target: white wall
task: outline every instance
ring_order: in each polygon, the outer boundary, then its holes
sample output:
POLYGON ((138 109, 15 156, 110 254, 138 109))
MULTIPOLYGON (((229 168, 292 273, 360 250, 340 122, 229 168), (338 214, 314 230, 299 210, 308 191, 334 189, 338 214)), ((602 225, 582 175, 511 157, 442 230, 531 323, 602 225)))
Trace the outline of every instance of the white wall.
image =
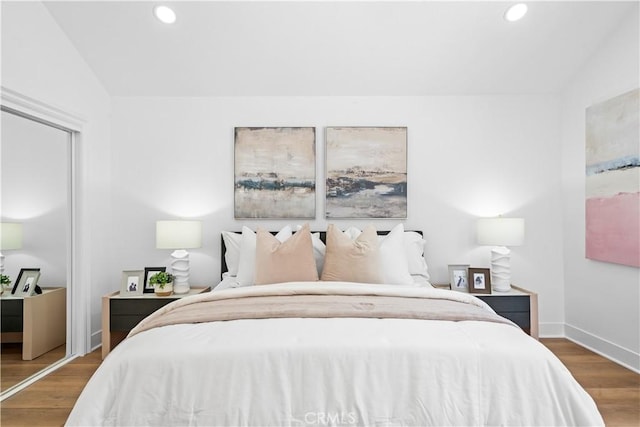
POLYGON ((565 276, 566 322, 566 333, 568 337, 611 357, 636 370, 640 370, 640 269, 585 259, 585 109, 591 105, 606 100, 640 86, 640 58, 638 10, 637 4, 635 10, 601 46, 562 93, 562 183, 564 220, 563 225, 565 276))
POLYGON ((23 232, 22 249, 5 251, 5 274, 9 275, 14 286, 21 268, 40 268, 39 286, 67 286, 69 196, 70 136, 68 132, 27 119, 2 110, 1 141, 1 209, 2 221, 22 223, 23 232))
MULTIPOLYGON (((78 218, 81 245, 78 249, 78 261, 82 272, 75 285, 90 293, 91 307, 91 330, 100 331, 100 296, 111 290, 109 273, 112 269, 110 262, 111 251, 108 244, 111 228, 110 203, 110 98, 106 91, 44 6, 38 2, 2 2, 2 44, 1 48, 2 62, 2 86, 45 103, 57 106, 63 110, 84 117, 86 121, 78 148, 78 218)), ((99 344, 99 334, 92 344, 99 344)))
MULTIPOLYGON (((428 242, 427 257, 434 282, 448 282, 447 264, 467 263, 480 267, 489 267, 489 247, 477 247, 474 241, 475 217, 502 214, 526 218, 527 235, 525 245, 513 249, 513 278, 515 283, 540 293, 540 314, 543 332, 556 333, 564 318, 563 284, 558 110, 555 98, 530 96, 513 97, 299 97, 201 98, 113 98, 112 175, 114 216, 114 270, 109 275, 116 291, 120 270, 169 264, 169 251, 155 249, 155 220, 181 217, 202 219, 205 233, 203 249, 190 251, 192 284, 217 284, 220 268, 220 230, 239 230, 242 224, 266 226, 275 229, 289 222, 294 224, 302 221, 234 221, 233 215, 233 126, 315 126, 317 130, 317 212, 311 228, 325 229, 327 222, 323 216, 324 168, 324 127, 341 125, 408 126, 408 216, 405 227, 423 230, 428 242)), ((378 228, 389 228, 395 222, 376 220, 378 228)), ((365 221, 335 221, 340 224, 364 225, 365 221)))

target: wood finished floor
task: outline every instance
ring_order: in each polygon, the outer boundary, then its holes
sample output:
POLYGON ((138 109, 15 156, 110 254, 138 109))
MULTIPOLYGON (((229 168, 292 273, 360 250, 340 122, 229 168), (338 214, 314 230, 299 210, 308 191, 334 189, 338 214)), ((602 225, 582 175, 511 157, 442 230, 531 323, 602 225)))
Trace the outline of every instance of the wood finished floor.
MULTIPOLYGON (((640 425, 640 375, 635 373, 616 364, 565 339, 541 339, 542 343, 561 359, 577 380, 595 400, 607 426, 629 426, 636 427, 640 425)), ((83 387, 101 362, 101 351, 97 350, 83 357, 76 359, 53 373, 3 402, 0 406, 0 425, 7 427, 14 426, 59 426, 63 425, 83 387)))
POLYGON ((595 401, 604 419, 607 426, 640 426, 640 375, 565 339, 542 339, 541 342, 547 346, 567 367, 576 379, 595 401))
POLYGON ((54 363, 63 359, 66 351, 66 345, 63 345, 48 352, 30 361, 22 361, 22 343, 2 343, 0 353, 0 391, 4 391, 13 386, 19 383, 54 363))

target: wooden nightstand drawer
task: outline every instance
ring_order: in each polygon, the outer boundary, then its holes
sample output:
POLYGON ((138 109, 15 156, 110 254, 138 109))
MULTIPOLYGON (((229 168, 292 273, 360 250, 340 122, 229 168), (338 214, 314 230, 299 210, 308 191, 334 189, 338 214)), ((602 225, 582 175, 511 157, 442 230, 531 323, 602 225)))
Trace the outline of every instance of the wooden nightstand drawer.
POLYGON ((485 302, 499 315, 512 321, 527 333, 537 339, 538 337, 538 303, 537 294, 513 285, 511 290, 505 293, 499 292, 495 292, 489 295, 474 295, 485 302))
MULTIPOLYGON (((534 338, 538 339, 538 298, 537 294, 520 287, 512 285, 510 292, 494 292, 490 294, 474 294, 472 295, 482 300, 490 306, 497 314, 510 320, 534 338)), ((449 284, 435 284, 434 287, 441 289, 449 289, 449 284)))
POLYGON ((493 295, 474 295, 484 301, 492 307, 497 313, 516 312, 530 312, 530 299, 528 295, 505 296, 493 295))
POLYGON ((178 299, 174 297, 165 297, 161 298, 115 299, 110 299, 110 330, 115 331, 128 332, 136 326, 136 325, 150 314, 174 301, 178 299))
POLYGON ((14 299, 4 299, 3 297, 2 301, 1 306, 3 318, 4 321, 4 316, 18 316, 22 317, 23 313, 23 300, 18 298, 14 299))
POLYGON ((1 326, 1 333, 10 332, 23 332, 23 299, 18 299, 12 300, 3 298, 1 308, 2 319, 1 326))
POLYGON ((161 298, 149 299, 144 298, 134 299, 110 299, 110 311, 112 316, 116 316, 145 313, 150 314, 160 308, 176 300, 176 298, 167 297, 160 299, 161 298))
POLYGON ((3 315, 2 318, 1 333, 10 332, 23 332, 23 316, 7 316, 3 315))
POLYGON ((132 314, 126 315, 111 316, 110 323, 110 327, 111 331, 129 332, 132 329, 142 320, 147 317, 147 315, 141 314, 132 314))

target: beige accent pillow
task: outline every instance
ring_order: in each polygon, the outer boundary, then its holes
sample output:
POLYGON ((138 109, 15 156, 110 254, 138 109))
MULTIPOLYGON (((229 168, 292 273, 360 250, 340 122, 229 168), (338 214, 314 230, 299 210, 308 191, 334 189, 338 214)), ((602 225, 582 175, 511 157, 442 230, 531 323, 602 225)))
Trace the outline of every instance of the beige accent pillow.
POLYGON ((322 281, 342 281, 366 283, 382 283, 382 275, 380 269, 379 243, 376 230, 372 225, 365 227, 361 234, 354 240, 330 223, 327 229, 325 261, 321 277, 322 281))
MULTIPOLYGON (((242 226, 242 237, 240 247, 240 251, 238 268, 236 280, 239 286, 249 286, 255 284, 256 250, 256 233, 246 226, 242 226)), ((283 242, 292 236, 292 230, 290 226, 286 225, 275 236, 278 241, 283 242)))
POLYGON ((255 284, 260 285, 285 282, 300 281, 318 281, 318 275, 313 251, 312 240, 309 225, 307 224, 286 241, 281 242, 270 233, 258 227, 256 235, 256 251, 255 284))

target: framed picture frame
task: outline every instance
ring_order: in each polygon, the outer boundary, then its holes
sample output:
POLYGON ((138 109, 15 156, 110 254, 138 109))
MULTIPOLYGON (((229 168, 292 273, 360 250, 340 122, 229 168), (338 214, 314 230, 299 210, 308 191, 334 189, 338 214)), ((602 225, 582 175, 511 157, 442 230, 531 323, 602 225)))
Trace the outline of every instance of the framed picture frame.
POLYGON ((325 219, 366 219, 370 218, 397 219, 407 218, 407 127, 380 127, 325 127, 325 164, 326 170, 325 219))
POLYGON ((316 127, 234 127, 234 219, 314 219, 316 214, 316 127))
POLYGON ((483 294, 491 294, 491 286, 490 269, 486 268, 469 268, 468 271, 469 285, 469 289, 470 293, 483 294))
POLYGON ((138 296, 143 294, 144 283, 144 270, 126 270, 122 272, 121 289, 120 295, 124 296, 138 296))
POLYGON ((454 264, 452 265, 448 265, 450 284, 450 289, 454 291, 469 293, 468 278, 468 274, 469 264, 454 264))
POLYGON ((40 268, 22 268, 20 271, 11 293, 12 295, 19 296, 31 296, 35 294, 36 286, 40 276, 40 268))
POLYGON ((149 281, 152 276, 159 272, 166 272, 166 267, 145 267, 144 274, 144 284, 143 293, 154 293, 154 285, 150 284, 149 281))

